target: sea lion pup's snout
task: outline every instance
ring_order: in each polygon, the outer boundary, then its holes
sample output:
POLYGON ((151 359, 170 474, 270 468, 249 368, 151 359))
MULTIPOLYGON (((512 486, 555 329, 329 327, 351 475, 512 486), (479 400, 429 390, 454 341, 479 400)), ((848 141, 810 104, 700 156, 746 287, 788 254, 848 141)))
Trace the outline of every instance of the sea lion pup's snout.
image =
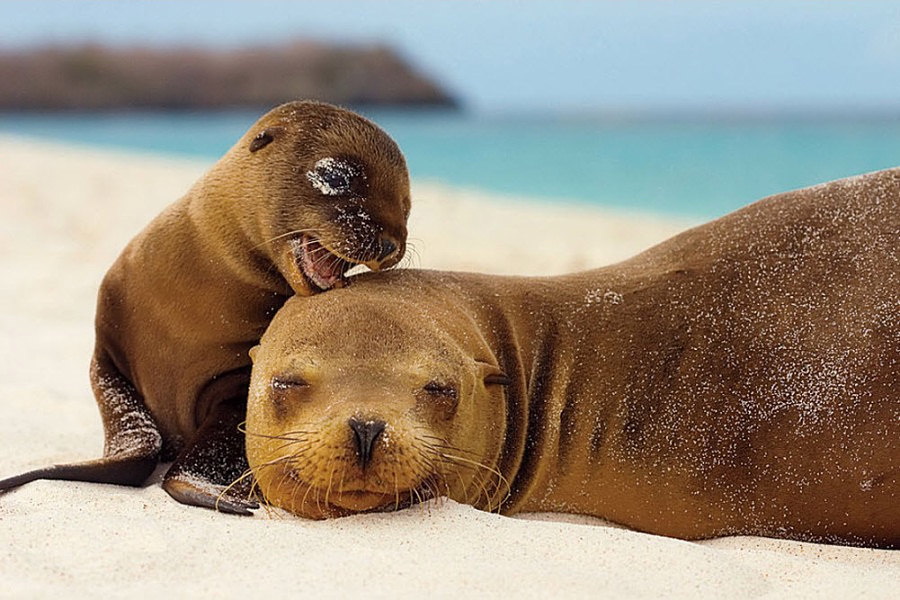
POLYGON ((324 518, 376 510, 392 510, 441 496, 495 509, 505 492, 494 468, 503 423, 484 418, 485 414, 502 414, 482 407, 504 401, 497 364, 479 347, 470 347, 453 336, 437 324, 441 316, 417 312, 415 303, 386 294, 371 295, 370 284, 376 277, 367 277, 358 285, 284 304, 253 354, 254 365, 247 410, 246 439, 248 461, 265 501, 305 517, 324 518))
POLYGON ((239 190, 230 190, 238 199, 238 207, 246 197, 263 198, 265 214, 245 216, 246 230, 259 239, 256 244, 277 266, 295 293, 305 296, 344 285, 347 271, 360 263, 374 271, 396 265, 403 257, 406 247, 406 223, 410 210, 409 177, 403 155, 392 139, 373 123, 350 111, 317 102, 295 102, 278 107, 263 117, 232 150, 232 159, 241 162, 240 171, 245 174, 239 190))

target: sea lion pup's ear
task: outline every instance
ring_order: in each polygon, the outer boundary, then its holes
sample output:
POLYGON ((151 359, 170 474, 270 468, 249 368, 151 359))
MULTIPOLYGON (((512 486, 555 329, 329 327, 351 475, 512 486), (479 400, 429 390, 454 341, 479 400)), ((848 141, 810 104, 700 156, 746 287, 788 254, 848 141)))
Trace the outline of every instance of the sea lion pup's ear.
POLYGON ((488 373, 484 374, 483 383, 486 385, 497 385, 506 386, 512 384, 512 379, 504 373, 497 367, 485 361, 478 360, 476 361, 481 368, 488 373))
POLYGON ((250 358, 252 362, 255 362, 255 359, 258 353, 260 347, 261 346, 257 345, 251 348, 248 353, 250 358))
POLYGON ((249 146, 249 152, 255 152, 263 148, 272 142, 279 134, 283 132, 283 128, 275 126, 276 127, 270 127, 258 133, 252 140, 249 146))

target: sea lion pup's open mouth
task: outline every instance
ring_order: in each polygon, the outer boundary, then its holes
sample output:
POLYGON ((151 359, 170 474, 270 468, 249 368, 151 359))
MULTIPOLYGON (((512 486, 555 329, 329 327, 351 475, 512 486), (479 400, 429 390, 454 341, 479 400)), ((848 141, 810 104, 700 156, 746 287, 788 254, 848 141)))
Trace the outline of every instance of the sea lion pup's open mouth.
POLYGON ((320 291, 325 291, 337 287, 342 287, 346 282, 345 276, 348 270, 360 262, 346 259, 323 245, 319 238, 308 234, 292 239, 292 248, 296 262, 302 274, 312 286, 320 291))

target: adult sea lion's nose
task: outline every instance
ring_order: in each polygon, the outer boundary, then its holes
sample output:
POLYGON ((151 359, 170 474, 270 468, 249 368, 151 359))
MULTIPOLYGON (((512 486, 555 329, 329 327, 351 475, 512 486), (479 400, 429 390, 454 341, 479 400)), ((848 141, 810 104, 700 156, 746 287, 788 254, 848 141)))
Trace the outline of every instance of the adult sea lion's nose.
POLYGON ((363 420, 352 416, 348 421, 348 425, 354 433, 360 465, 362 469, 366 468, 371 460, 372 452, 375 443, 386 427, 386 422, 379 420, 363 420))

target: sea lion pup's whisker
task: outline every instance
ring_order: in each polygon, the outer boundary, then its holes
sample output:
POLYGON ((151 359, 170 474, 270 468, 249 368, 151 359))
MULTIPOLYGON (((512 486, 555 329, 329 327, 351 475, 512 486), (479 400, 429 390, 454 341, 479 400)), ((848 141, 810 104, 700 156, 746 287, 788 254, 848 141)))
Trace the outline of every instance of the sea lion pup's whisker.
POLYGON ((278 240, 295 235, 313 232, 317 231, 313 228, 307 228, 303 229, 298 229, 286 232, 264 241, 252 247, 254 250, 278 240))
POLYGON ((354 262, 358 259, 353 258, 349 259, 346 259, 333 253, 329 252, 328 255, 319 258, 313 263, 317 265, 324 262, 328 265, 329 270, 343 263, 354 262))
POLYGON ((329 254, 316 258, 312 263, 314 268, 317 269, 323 265, 325 265, 327 270, 331 271, 336 266, 343 262, 348 262, 343 259, 333 254, 329 254))
POLYGON ((421 256, 417 246, 408 238, 406 247, 407 251, 401 263, 406 267, 418 267, 421 263, 421 256))

